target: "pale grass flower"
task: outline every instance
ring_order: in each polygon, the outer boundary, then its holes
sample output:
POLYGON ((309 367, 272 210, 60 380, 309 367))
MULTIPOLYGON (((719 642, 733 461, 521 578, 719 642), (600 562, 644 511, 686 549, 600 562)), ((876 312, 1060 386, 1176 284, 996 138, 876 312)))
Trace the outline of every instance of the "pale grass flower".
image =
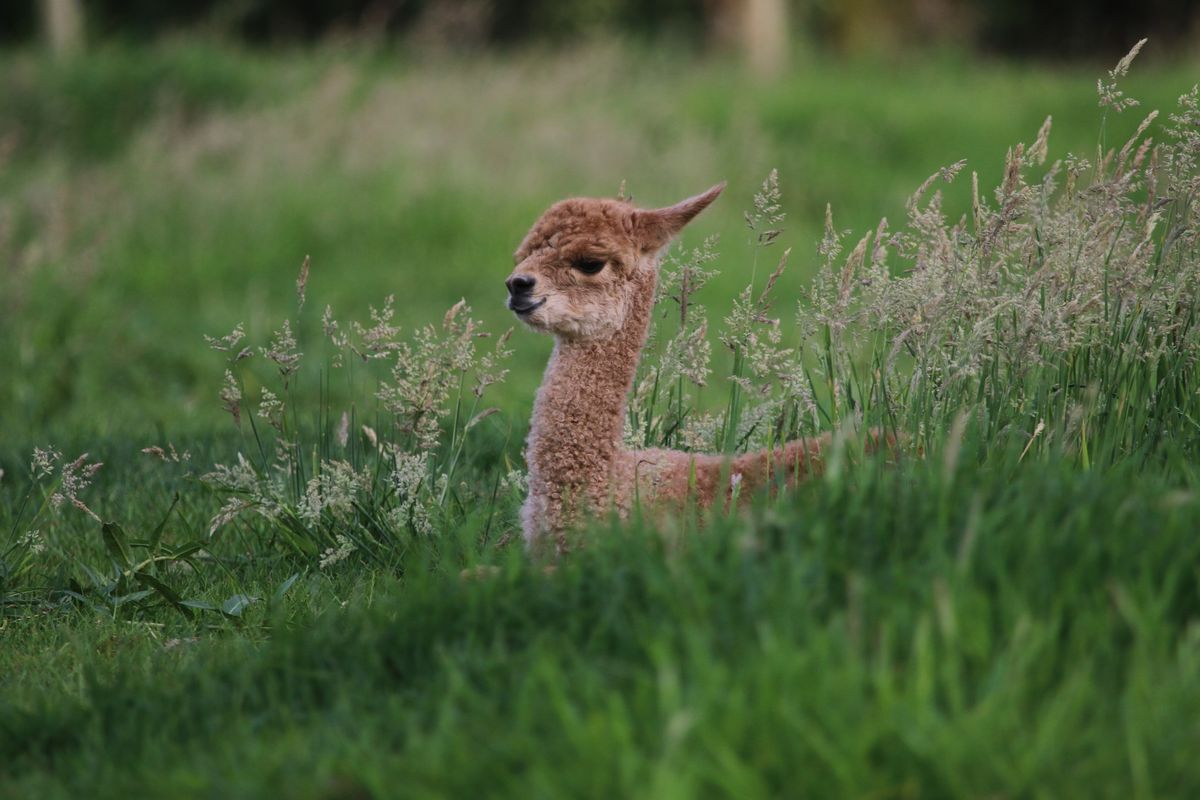
POLYGON ((770 246, 782 232, 775 227, 783 221, 785 216, 782 206, 782 197, 779 185, 778 169, 772 169, 753 198, 754 209, 753 213, 746 213, 744 217, 748 227, 756 233, 756 243, 761 246, 770 246))
POLYGON ((200 477, 203 482, 228 491, 246 493, 252 492, 259 485, 259 475, 247 458, 239 452, 235 463, 231 465, 219 463, 214 465, 213 470, 200 477))
POLYGON ((321 472, 309 480, 297 507, 297 515, 312 526, 319 523, 326 514, 339 524, 347 522, 353 513, 355 499, 367 483, 367 479, 359 474, 348 462, 337 460, 321 461, 321 472))
MULTIPOLYGON (((659 270, 659 279, 656 289, 656 303, 668 298, 678 305, 680 326, 687 326, 690 312, 695 304, 692 297, 719 272, 709 266, 717 257, 716 245, 719 240, 717 234, 705 238, 699 246, 687 250, 681 247, 668 252, 659 270)), ((695 307, 695 313, 701 317, 704 313, 704 307, 695 307)))
POLYGON ((349 441, 349 435, 350 421, 348 412, 343 411, 335 436, 340 447, 345 448, 349 441))
MULTIPOLYGON (((398 527, 410 526, 419 534, 427 535, 433 531, 431 512, 431 496, 436 496, 445 486, 436 482, 432 492, 427 491, 429 476, 429 464, 428 453, 414 454, 395 452, 393 456, 393 465, 389 481, 397 503, 391 514, 391 522, 398 527)), ((446 478, 443 474, 438 480, 446 478)))
POLYGON ((476 378, 473 392, 476 397, 481 397, 489 386, 503 382, 510 370, 500 365, 512 355, 513 351, 507 346, 514 329, 510 327, 498 338, 495 347, 481 356, 476 370, 476 378))
POLYGON ((243 512, 253 507, 253 503, 249 500, 235 497, 228 500, 211 519, 208 528, 208 535, 210 539, 223 527, 231 522, 243 512))
POLYGON ((336 546, 328 548, 322 553, 319 563, 319 568, 323 570, 327 569, 346 559, 356 551, 357 547, 353 541, 348 537, 342 534, 337 534, 335 537, 336 546))
POLYGON ((46 546, 44 537, 41 533, 40 529, 31 529, 21 536, 18 542, 20 546, 25 548, 30 555, 38 555, 42 553, 46 550, 46 546))
MULTIPOLYGON (((796 339, 787 339, 770 310, 768 296, 783 262, 757 300, 751 286, 737 295, 716 336, 732 352, 740 370, 728 377, 738 389, 736 447, 757 446, 822 426, 812 387, 838 410, 855 391, 856 415, 861 414, 862 388, 887 387, 886 395, 867 399, 884 413, 899 413, 912 392, 924 393, 928 418, 951 420, 963 401, 996 375, 1019 388, 1026 375, 1083 349, 1147 363, 1166 357, 1192 368, 1200 365, 1200 332, 1188 316, 1200 289, 1196 258, 1200 229, 1185 198, 1200 196, 1200 89, 1181 96, 1178 108, 1156 135, 1157 112, 1150 112, 1120 146, 1099 152, 1094 162, 1070 153, 1057 160, 1051 157, 1052 118, 1046 117, 1029 146, 1017 144, 1008 151, 1000 181, 989 197, 972 173, 969 214, 962 219, 947 218, 938 184, 953 181, 966 167, 961 160, 935 171, 908 199, 905 222, 895 230, 886 219, 845 253, 845 231, 837 229, 829 206, 818 251, 820 269, 798 310, 796 339), (850 371, 864 344, 881 357, 862 375, 850 371)), ((630 399, 624 439, 636 447, 647 434, 671 426, 676 445, 695 450, 716 450, 729 443, 727 411, 709 412, 673 386, 667 401, 661 385, 690 372, 688 362, 701 363, 705 310, 693 301, 674 256, 667 256, 656 301, 671 299, 681 307, 679 320, 644 361, 630 399)), ((753 231, 770 230, 777 220, 778 182, 771 174, 745 219, 753 231)), ((1132 103, 1114 88, 1140 49, 1140 43, 1111 72, 1105 107, 1128 108, 1132 103)), ((1043 418, 1033 438, 1059 436, 1043 418)), ((911 423, 917 441, 925 436, 925 419, 911 423)), ((1014 396, 1013 404, 1034 399, 1014 396)))
POLYGON ((501 479, 499 485, 499 491, 502 493, 512 493, 524 496, 528 491, 528 475, 525 471, 517 469, 510 469, 501 479))
POLYGON ((371 427, 364 424, 361 428, 362 433, 373 449, 379 447, 379 438, 377 432, 371 427))
POLYGON ((310 265, 310 256, 306 255, 302 263, 301 268, 296 281, 296 289, 298 310, 302 310, 306 300, 306 291, 309 277, 310 265))
POLYGON ((259 417, 265 420, 274 430, 282 432, 283 428, 284 404, 275 394, 266 387, 262 387, 257 413, 259 417))
MULTIPOLYGON (((621 437, 622 445, 627 449, 636 449, 640 447, 644 444, 641 430, 635 426, 630 414, 625 414, 622 419, 622 433, 621 437)), ((635 396, 635 406, 637 399, 635 396)))
POLYGON ((718 447, 718 436, 723 423, 722 416, 711 413, 691 414, 682 429, 681 440, 684 447, 693 451, 710 451, 718 447))
POLYGON ((267 520, 276 520, 288 505, 284 495, 284 485, 276 482, 267 475, 261 475, 244 455, 239 452, 235 464, 215 464, 211 471, 201 476, 202 482, 218 490, 232 495, 211 519, 208 532, 210 537, 244 512, 253 511, 267 520))
POLYGON ((1099 97, 1099 106, 1106 108, 1110 108, 1119 113, 1129 108, 1139 105, 1137 100, 1126 96, 1118 87, 1118 79, 1126 76, 1133 61, 1141 50, 1148 40, 1144 38, 1135 44, 1127 54, 1121 58, 1115 67, 1107 73, 1110 80, 1106 83, 1103 79, 1097 80, 1097 90, 1099 97))
POLYGON ((398 338, 401 332, 400 328, 391 323, 394 316, 394 295, 389 295, 381 308, 370 307, 371 326, 365 326, 357 322, 352 322, 350 326, 353 333, 359 339, 358 343, 353 342, 349 336, 336 334, 336 322, 333 326, 335 332, 330 335, 336 345, 349 349, 364 360, 388 357, 399 348, 398 338))
MULTIPOLYGON (((376 396, 394 417, 401 432, 413 436, 416 448, 429 449, 435 447, 440 437, 442 418, 449 414, 452 392, 466 374, 476 367, 475 343, 481 336, 477 322, 470 318, 470 310, 462 300, 445 313, 441 327, 427 325, 417 330, 410 341, 394 342, 394 360, 389 379, 381 382, 376 396)), ((485 364, 486 375, 475 385, 480 395, 488 384, 502 378, 503 374, 496 371, 496 364, 509 353, 504 346, 508 338, 502 337, 500 347, 485 364)))
POLYGON ((192 458, 190 451, 185 450, 181 452, 176 449, 173 443, 168 443, 168 448, 165 449, 157 445, 142 448, 140 452, 166 462, 170 462, 179 464, 189 462, 192 458))
POLYGON ((217 338, 207 335, 203 337, 207 344, 214 350, 222 352, 235 352, 239 343, 245 338, 244 327, 242 323, 238 323, 230 333, 222 337, 217 338))
POLYGON ((707 322, 703 320, 692 329, 681 329, 676 336, 667 343, 662 359, 662 373, 668 382, 676 377, 683 377, 699 387, 705 386, 710 372, 710 363, 712 354, 711 345, 707 335, 708 331, 707 322))
POLYGON ((226 369, 224 375, 224 382, 219 394, 223 409, 231 415, 236 425, 240 425, 242 392, 239 384, 231 370, 226 369))
POLYGON ((89 487, 96 473, 104 465, 99 462, 88 463, 89 453, 84 453, 73 461, 62 465, 57 490, 50 496, 50 505, 56 509, 68 504, 83 512, 98 522, 103 520, 79 498, 79 494, 89 487))
POLYGON ((57 469, 57 465, 62 459, 61 453, 53 447, 35 448, 33 454, 30 467, 35 480, 52 475, 57 469))
POLYGON ((260 348, 261 353, 276 364, 286 387, 290 378, 298 369, 303 354, 299 352, 297 342, 292 332, 290 320, 285 319, 280 328, 275 333, 269 346, 260 348))

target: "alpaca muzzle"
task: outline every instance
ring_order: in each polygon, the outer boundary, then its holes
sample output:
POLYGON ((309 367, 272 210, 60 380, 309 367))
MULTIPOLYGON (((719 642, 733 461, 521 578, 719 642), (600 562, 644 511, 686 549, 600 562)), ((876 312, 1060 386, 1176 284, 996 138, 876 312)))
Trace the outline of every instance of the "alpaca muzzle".
POLYGON ((536 284, 536 279, 525 275, 513 275, 505 283, 509 293, 509 297, 507 302, 508 308, 520 316, 525 316, 530 314, 545 303, 545 298, 535 301, 531 295, 536 284))

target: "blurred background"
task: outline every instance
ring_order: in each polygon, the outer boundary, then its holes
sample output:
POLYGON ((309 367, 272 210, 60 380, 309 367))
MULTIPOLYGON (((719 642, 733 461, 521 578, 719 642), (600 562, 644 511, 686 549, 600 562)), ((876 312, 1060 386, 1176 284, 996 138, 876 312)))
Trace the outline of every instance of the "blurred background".
MULTIPOLYGON (((402 326, 430 323, 462 296, 495 331, 512 324, 502 305, 511 252, 542 208, 564 195, 615 195, 622 184, 638 203, 667 204, 725 178, 731 189, 687 234, 685 245, 718 233, 721 275, 698 299, 720 315, 750 276, 753 253, 741 215, 769 170, 778 167, 787 217, 777 249, 794 248, 776 311, 788 326, 812 269, 828 202, 838 229, 871 230, 882 216, 901 221, 906 196, 939 167, 965 158, 986 191, 999 177, 1008 146, 1032 140, 1047 115, 1055 117, 1050 157, 1093 156, 1099 143, 1131 131, 1150 108, 1168 109, 1199 77, 1200 3, 1184 1, 982 0, 314 0, 10 0, 0 5, 0 420, 4 446, 130 432, 149 438, 193 434, 226 424, 216 398, 224 366, 201 335, 222 335, 240 321, 259 344, 295 309, 294 278, 306 254, 313 259, 301 344, 315 347, 326 302, 340 319, 363 318, 392 293, 402 326), (1096 105, 1095 81, 1144 35, 1151 38, 1125 86, 1144 107, 1105 121, 1096 105)), ((499 397, 514 425, 522 425, 550 343, 524 331, 515 338, 514 374, 499 397)), ((949 216, 966 210, 970 179, 945 188, 949 216)))
POLYGON ((1188 0, 1146 0, 1137 3, 1112 0, 706 0, 294 0, 34 0, 13 0, 0 9, 0 36, 10 44, 44 36, 53 47, 79 47, 86 38, 150 38, 176 30, 196 31, 258 45, 315 42, 334 36, 379 38, 460 50, 543 42, 557 45, 584 37, 619 35, 651 39, 668 37, 695 45, 740 49, 765 63, 786 57, 786 50, 798 46, 850 54, 946 43, 982 52, 1058 59, 1120 55, 1128 48, 1131 30, 1167 45, 1195 44, 1200 27, 1200 6, 1188 0))

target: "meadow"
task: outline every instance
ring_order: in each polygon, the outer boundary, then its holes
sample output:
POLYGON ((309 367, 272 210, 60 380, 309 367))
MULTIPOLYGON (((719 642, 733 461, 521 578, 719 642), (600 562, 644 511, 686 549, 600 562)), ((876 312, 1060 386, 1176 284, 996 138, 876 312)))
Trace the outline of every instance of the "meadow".
POLYGON ((1128 77, 1097 67, 1016 65, 943 54, 891 62, 804 60, 778 81, 753 82, 734 65, 673 49, 595 43, 570 51, 414 58, 345 45, 267 55, 185 38, 155 46, 109 45, 62 63, 23 50, 0 54, 0 678, 0 796, 546 796, 1190 797, 1200 792, 1200 470, 1200 379, 1196 379, 1200 112, 1178 99, 1195 85, 1195 63, 1137 62, 1128 77), (513 249, 542 208, 562 196, 628 194, 649 205, 670 203, 725 178, 730 190, 687 233, 667 264, 662 316, 631 406, 629 437, 654 444, 733 451, 827 429, 840 432, 826 475, 746 513, 654 525, 598 520, 550 574, 521 550, 517 523, 528 412, 551 343, 513 326, 502 300, 513 249), (853 456, 861 423, 911 432, 914 446, 898 466, 853 456), (698 310, 680 319, 681 291, 698 310))

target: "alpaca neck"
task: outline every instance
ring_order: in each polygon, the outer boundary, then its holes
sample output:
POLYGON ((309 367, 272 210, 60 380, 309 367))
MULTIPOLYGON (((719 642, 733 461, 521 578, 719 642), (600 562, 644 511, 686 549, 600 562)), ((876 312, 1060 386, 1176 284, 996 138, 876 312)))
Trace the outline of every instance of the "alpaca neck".
POLYGON ((640 354, 648 333, 655 279, 654 273, 650 271, 621 329, 610 338, 596 341, 557 340, 536 399, 528 453, 531 477, 544 483, 570 489, 582 489, 592 494, 606 490, 612 463, 622 449, 622 434, 627 398, 635 376, 640 354))

